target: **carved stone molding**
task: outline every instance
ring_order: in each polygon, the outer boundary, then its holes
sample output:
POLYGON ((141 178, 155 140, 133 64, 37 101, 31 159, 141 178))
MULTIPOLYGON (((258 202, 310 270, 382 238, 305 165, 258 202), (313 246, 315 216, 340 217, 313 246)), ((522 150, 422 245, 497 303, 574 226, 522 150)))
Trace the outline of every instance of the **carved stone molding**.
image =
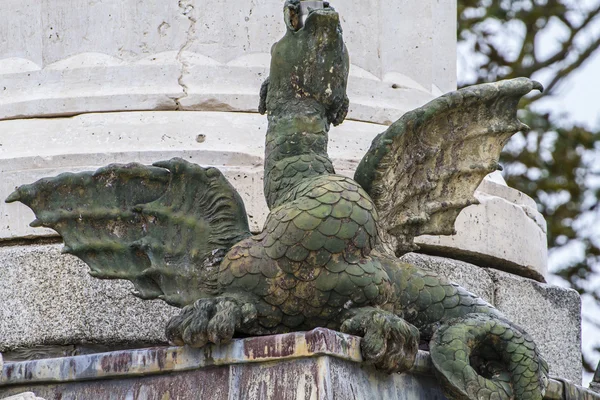
MULTIPOLYGON (((283 2, 279 0, 241 3, 235 0, 188 0, 176 2, 149 1, 145 2, 111 0, 93 3, 69 4, 62 2, 27 0, 3 5, 3 19, 0 23, 0 36, 3 40, 0 50, 0 74, 3 83, 0 89, 0 119, 63 116, 92 112, 146 110, 256 111, 260 85, 267 75, 270 59, 270 47, 284 32, 279 16, 283 2)), ((344 16, 343 24, 353 64, 350 83, 351 119, 387 124, 408 111, 455 87, 454 3, 412 0, 398 3, 381 0, 368 1, 350 0, 336 4, 344 16), (419 21, 419 30, 415 29, 415 21, 419 21)))

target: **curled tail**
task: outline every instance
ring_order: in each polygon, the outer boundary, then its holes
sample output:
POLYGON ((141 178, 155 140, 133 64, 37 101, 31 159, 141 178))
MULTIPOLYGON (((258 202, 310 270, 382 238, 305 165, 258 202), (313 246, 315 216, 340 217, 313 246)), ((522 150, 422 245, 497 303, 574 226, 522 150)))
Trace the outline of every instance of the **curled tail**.
POLYGON ((446 396, 454 400, 484 399, 489 400, 497 399, 542 400, 548 384, 548 365, 539 353, 531 337, 516 326, 496 316, 481 314, 470 314, 448 321, 436 331, 430 343, 430 351, 436 374, 441 381, 446 396))

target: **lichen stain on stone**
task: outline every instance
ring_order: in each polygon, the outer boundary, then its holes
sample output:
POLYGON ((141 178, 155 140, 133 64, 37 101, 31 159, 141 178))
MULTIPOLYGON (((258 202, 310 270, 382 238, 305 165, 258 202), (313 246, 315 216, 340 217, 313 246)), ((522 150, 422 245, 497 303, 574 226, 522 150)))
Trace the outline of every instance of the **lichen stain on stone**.
POLYGON ((316 329, 306 333, 305 336, 307 356, 317 354, 323 351, 333 351, 344 355, 350 359, 356 361, 362 361, 362 357, 360 347, 360 338, 353 336, 345 335, 341 333, 321 328, 316 329))
POLYGON ((111 357, 103 357, 100 364, 103 372, 107 373, 112 372, 128 372, 133 361, 131 352, 121 352, 121 353, 114 355, 111 357))
POLYGON ((5 369, 5 374, 8 379, 10 379, 11 378, 13 373, 14 367, 13 365, 8 365, 5 369))
POLYGON ((259 337, 248 339, 243 342, 243 353, 248 360, 252 360, 277 357, 288 357, 302 353, 302 349, 298 347, 295 335, 284 335, 270 338, 266 337, 259 337))
POLYGON ((236 108, 226 103, 214 98, 211 98, 198 103, 188 107, 185 109, 208 111, 213 111, 228 112, 239 111, 236 108))

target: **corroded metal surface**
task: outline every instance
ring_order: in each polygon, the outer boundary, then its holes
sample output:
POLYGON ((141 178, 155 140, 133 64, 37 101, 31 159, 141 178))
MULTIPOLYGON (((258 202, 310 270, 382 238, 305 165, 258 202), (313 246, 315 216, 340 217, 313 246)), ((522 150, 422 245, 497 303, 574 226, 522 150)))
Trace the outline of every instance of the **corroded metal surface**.
MULTIPOLYGON (((415 365, 410 374, 388 375, 361 366, 360 338, 324 329, 317 329, 310 332, 241 339, 225 346, 211 346, 201 349, 182 347, 169 347, 115 352, 23 362, 5 363, 0 382, 0 397, 31 390, 43 398, 60 398, 64 400, 77 398, 110 399, 239 399, 275 398, 296 399, 331 399, 335 392, 337 399, 366 398, 373 396, 384 399, 406 400, 421 399, 445 399, 432 375, 432 364, 427 352, 420 351, 415 365)), ((600 396, 566 381, 551 380, 545 399, 552 400, 600 400, 600 396)))

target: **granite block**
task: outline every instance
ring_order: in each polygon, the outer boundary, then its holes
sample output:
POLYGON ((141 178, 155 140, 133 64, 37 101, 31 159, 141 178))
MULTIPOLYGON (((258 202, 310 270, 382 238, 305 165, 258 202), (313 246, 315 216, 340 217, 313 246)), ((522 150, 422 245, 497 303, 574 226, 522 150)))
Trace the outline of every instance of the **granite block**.
POLYGON ((22 246, 0 247, 0 301, 0 351, 4 352, 26 347, 89 344, 138 347, 165 343, 164 327, 168 319, 179 311, 161 301, 142 301, 132 295, 133 285, 127 281, 109 281, 95 279, 88 275, 89 269, 85 263, 72 256, 60 254, 61 245, 37 245, 33 246, 22 246))

